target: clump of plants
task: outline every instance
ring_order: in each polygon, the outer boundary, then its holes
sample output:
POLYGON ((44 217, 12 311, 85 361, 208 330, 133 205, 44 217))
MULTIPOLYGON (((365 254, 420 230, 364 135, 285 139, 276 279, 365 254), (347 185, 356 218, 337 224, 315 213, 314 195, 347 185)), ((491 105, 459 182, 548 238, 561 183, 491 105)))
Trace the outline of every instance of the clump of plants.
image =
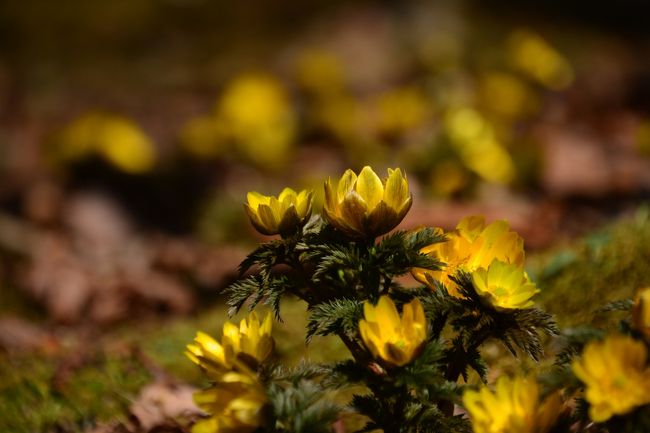
POLYGON ((368 166, 358 174, 348 169, 337 182, 325 181, 325 201, 321 214, 312 216, 312 193, 285 188, 277 197, 249 192, 245 208, 252 223, 262 234, 279 237, 261 245, 241 263, 240 273, 253 272, 226 289, 231 314, 246 306, 253 312, 238 325, 225 323, 220 341, 200 331, 186 354, 203 369, 212 385, 195 394, 195 400, 206 416, 192 427, 194 433, 237 432, 310 432, 352 431, 347 415, 358 414, 365 420, 356 431, 413 432, 537 433, 582 432, 650 432, 650 370, 647 357, 650 334, 650 289, 640 290, 637 299, 610 304, 609 310, 632 309, 633 313, 614 333, 586 327, 561 334, 549 313, 535 307, 533 297, 540 291, 524 270, 525 256, 522 239, 504 220, 488 223, 478 215, 465 218, 451 231, 425 227, 409 231, 392 231, 407 214, 413 201, 405 174, 400 169, 390 170, 383 180, 368 166), (280 300, 289 295, 305 301, 309 315, 305 341, 315 336, 337 335, 348 349, 351 357, 332 364, 303 363, 290 369, 273 361, 272 321, 281 319, 280 300), (492 383, 481 350, 486 342, 499 341, 517 358, 542 359, 546 342, 552 340, 561 349, 552 368, 541 375, 525 370, 513 376, 499 376, 492 383), (411 273, 422 285, 406 288, 399 277, 411 273), (253 310, 262 302, 275 312, 260 318, 253 310), (342 391, 353 386, 354 395, 344 402, 342 391))

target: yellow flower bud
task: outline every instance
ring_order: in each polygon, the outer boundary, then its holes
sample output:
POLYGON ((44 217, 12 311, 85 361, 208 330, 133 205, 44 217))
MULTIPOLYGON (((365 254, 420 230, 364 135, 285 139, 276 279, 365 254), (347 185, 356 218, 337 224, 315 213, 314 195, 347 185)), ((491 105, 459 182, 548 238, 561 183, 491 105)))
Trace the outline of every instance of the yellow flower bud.
POLYGON ((412 202, 407 179, 400 169, 388 169, 388 178, 383 182, 369 166, 365 166, 358 176, 351 170, 346 171, 335 187, 329 179, 325 184, 325 200, 323 212, 328 221, 336 228, 352 238, 362 238, 375 237, 388 232, 400 223, 410 208, 412 202))
POLYGON ((488 303, 498 310, 519 309, 531 308, 534 302, 530 299, 540 290, 527 278, 525 271, 521 268, 513 264, 508 264, 495 259, 486 269, 481 268, 475 271, 472 275, 472 280, 474 288, 479 295, 488 303))
POLYGON ((254 227, 261 233, 266 235, 285 234, 289 234, 294 232, 305 224, 311 215, 313 191, 304 190, 299 193, 290 188, 285 188, 277 198, 273 196, 265 196, 256 192, 249 192, 247 196, 247 203, 245 203, 245 209, 254 227))
POLYGON ((223 327, 223 335, 220 343, 206 333, 198 332, 193 344, 187 345, 186 355, 195 363, 205 370, 210 377, 214 379, 222 377, 224 373, 234 368, 248 372, 250 367, 255 367, 257 363, 264 361, 272 352, 274 344, 271 336, 272 320, 271 315, 267 314, 261 324, 256 313, 252 312, 249 316, 241 321, 239 328, 230 322, 226 322, 223 327))
POLYGON ((399 314, 394 303, 388 296, 383 295, 375 307, 367 301, 364 305, 364 312, 365 320, 359 321, 359 329, 363 341, 374 357, 380 359, 393 366, 402 366, 412 361, 417 355, 427 336, 427 325, 422 304, 417 298, 403 306, 402 318, 399 314))
POLYGON ((581 358, 573 361, 572 366, 573 372, 586 386, 585 397, 590 406, 589 411, 590 418, 596 422, 603 422, 615 415, 625 414, 640 406, 650 403, 650 369, 646 366, 647 352, 645 344, 630 337, 621 335, 611 335, 601 342, 592 342, 586 345, 581 358))
POLYGON ((632 311, 632 323, 634 328, 638 331, 648 340, 650 340, 650 287, 646 287, 638 290, 635 299, 634 305, 632 311))
POLYGON ((494 393, 484 386, 477 390, 466 390, 463 395, 463 403, 471 419, 474 433, 546 433, 553 427, 562 409, 561 396, 557 393, 552 394, 540 403, 539 398, 539 387, 534 378, 517 376, 512 379, 506 376, 502 376, 497 380, 494 393))

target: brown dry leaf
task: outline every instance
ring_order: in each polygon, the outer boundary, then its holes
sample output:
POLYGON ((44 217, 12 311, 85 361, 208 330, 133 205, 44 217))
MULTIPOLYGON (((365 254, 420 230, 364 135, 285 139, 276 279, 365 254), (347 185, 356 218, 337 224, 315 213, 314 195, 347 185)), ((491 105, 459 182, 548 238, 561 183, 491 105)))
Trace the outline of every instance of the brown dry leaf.
POLYGON ((187 421, 198 417, 201 413, 200 409, 193 403, 192 394, 197 390, 191 386, 180 384, 174 384, 167 382, 155 382, 143 388, 137 400, 132 404, 130 411, 139 430, 144 432, 161 431, 157 429, 166 427, 171 428, 179 425, 179 420, 187 421))
POLYGON ((0 348, 10 352, 26 351, 53 347, 56 343, 53 337, 36 325, 18 317, 13 317, 9 316, 0 318, 0 348))

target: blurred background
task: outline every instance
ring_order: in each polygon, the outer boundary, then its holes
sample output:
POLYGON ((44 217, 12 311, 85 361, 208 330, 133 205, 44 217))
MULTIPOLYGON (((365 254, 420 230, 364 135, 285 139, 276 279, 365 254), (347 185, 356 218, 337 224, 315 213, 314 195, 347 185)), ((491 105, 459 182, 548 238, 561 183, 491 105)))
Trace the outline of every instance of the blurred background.
MULTIPOLYGON (((250 248, 265 239, 253 231, 241 207, 248 190, 275 195, 285 186, 314 189, 319 210, 324 179, 337 177, 346 169, 401 167, 407 172, 415 204, 400 228, 430 225, 452 228, 464 215, 483 214, 488 220, 505 219, 525 238, 533 276, 544 291, 540 300, 566 324, 591 310, 584 305, 630 295, 637 286, 650 283, 650 224, 646 206, 650 193, 650 11, 643 0, 615 2, 479 1, 264 1, 150 0, 105 2, 81 0, 54 1, 0 1, 0 426, 3 431, 110 431, 117 424, 144 432, 177 417, 174 411, 147 418, 134 405, 147 403, 143 387, 163 383, 201 383, 181 352, 199 326, 216 334, 226 317, 219 290, 235 278, 236 266, 250 248)), ((336 347, 336 342, 319 341, 307 353, 302 341, 303 307, 292 302, 285 307, 293 319, 279 326, 278 356, 295 361, 305 353, 316 360, 328 359, 322 349, 336 347)))

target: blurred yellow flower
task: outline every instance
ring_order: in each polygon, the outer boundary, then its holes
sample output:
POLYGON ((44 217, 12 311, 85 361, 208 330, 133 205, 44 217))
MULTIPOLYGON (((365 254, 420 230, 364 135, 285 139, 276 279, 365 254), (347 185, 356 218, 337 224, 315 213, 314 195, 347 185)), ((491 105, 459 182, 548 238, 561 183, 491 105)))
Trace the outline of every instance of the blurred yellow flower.
POLYGON ((388 134, 397 134, 406 132, 418 126, 425 120, 430 108, 429 103, 421 91, 413 87, 403 87, 386 92, 379 97, 377 103, 377 127, 380 132, 388 134))
POLYGON ((137 174, 149 171, 155 163, 156 153, 154 144, 138 125, 125 117, 101 112, 93 112, 80 116, 64 129, 58 137, 52 154, 55 160, 62 163, 77 161, 92 155, 98 155, 116 168, 126 173, 137 174))
POLYGON ((290 188, 285 188, 277 198, 273 196, 265 196, 256 192, 249 192, 247 195, 247 202, 244 206, 252 224, 260 233, 268 235, 283 234, 290 234, 300 228, 311 216, 313 191, 303 190, 299 193, 290 188))
POLYGON ((373 237, 386 233, 398 225, 411 207, 412 202, 407 179, 400 169, 388 169, 388 178, 382 181, 369 166, 365 166, 361 171, 358 177, 353 171, 348 169, 339 180, 337 185, 333 186, 329 178, 325 184, 325 201, 323 211, 324 215, 333 226, 353 238, 360 238, 373 237))
POLYGON ((525 271, 520 267, 514 264, 508 264, 494 259, 487 269, 483 268, 477 269, 472 275, 472 281, 477 294, 494 307, 500 310, 517 309, 523 309, 532 307, 534 302, 530 299, 540 290, 527 277, 525 271))
POLYGON ((487 181, 498 183, 510 183, 516 175, 514 163, 509 153, 497 139, 493 126, 477 111, 468 107, 461 107, 448 111, 443 120, 445 130, 450 139, 452 145, 466 166, 487 181))
POLYGON ((216 115, 224 127, 227 136, 247 158, 265 168, 277 169, 285 165, 290 155, 295 137, 297 126, 296 115, 283 86, 273 77, 260 74, 247 74, 239 77, 229 84, 216 107, 216 115))
POLYGON ((537 97, 527 86, 522 80, 513 75, 499 72, 490 72, 483 75, 480 82, 480 93, 483 106, 503 117, 510 119, 515 119, 528 114, 535 110, 538 104, 537 97))
POLYGON ((543 85, 554 90, 561 90, 567 87, 573 82, 574 76, 573 69, 567 60, 545 40, 537 34, 529 30, 522 29, 515 32, 510 37, 508 49, 508 53, 511 64, 515 67, 543 85))
POLYGON ((632 311, 632 326, 638 331, 648 340, 650 340, 650 287, 644 287, 646 288, 639 289, 636 294, 632 311))
POLYGON ((271 315, 267 314, 261 323, 256 313, 252 312, 247 318, 241 320, 239 328, 230 322, 226 322, 223 327, 223 335, 220 343, 206 333, 198 332, 193 344, 187 345, 186 355, 195 363, 205 370, 212 379, 220 379, 224 373, 234 368, 248 372, 250 367, 265 360, 270 354, 273 349, 274 343, 271 336, 272 320, 271 315), (243 365, 240 361, 244 361, 243 365))
POLYGON ((204 115, 189 120, 183 127, 180 133, 180 143, 187 152, 196 157, 206 159, 217 157, 226 151, 226 128, 218 118, 214 115, 204 115))
MULTIPOLYGON (((525 258, 523 239, 515 232, 510 230, 508 222, 502 220, 486 225, 484 217, 480 216, 469 216, 460 221, 455 230, 446 234, 447 240, 423 248, 421 252, 435 258, 444 264, 441 270, 435 271, 419 268, 414 268, 410 271, 416 279, 435 290, 435 286, 431 279, 436 280, 444 284, 451 295, 460 296, 457 286, 450 278, 455 275, 458 271, 473 272, 480 268, 486 269, 495 259, 523 269, 525 258)), ((437 230, 442 233, 442 228, 437 230)))
POLYGON ((210 416, 206 419, 197 422, 192 428, 192 433, 245 433, 254 431, 265 423, 265 407, 268 401, 263 389, 253 376, 230 372, 224 375, 219 382, 207 389, 194 393, 193 397, 196 404, 210 416))
POLYGON ((297 60, 296 68, 297 80, 301 87, 319 97, 327 97, 332 94, 343 91, 345 84, 345 79, 342 62, 334 53, 319 49, 313 49, 302 52, 297 60))
POLYGON ((394 303, 387 295, 380 297, 379 301, 375 307, 367 301, 364 305, 364 318, 359 323, 359 329, 363 341, 374 357, 379 358, 392 366, 402 366, 415 359, 427 336, 427 325, 422 304, 416 299, 404 305, 401 319, 394 303))
POLYGON ((477 391, 473 390, 466 390, 463 395, 463 403, 471 419, 472 426, 475 433, 546 433, 553 427, 562 409, 562 403, 560 395, 556 393, 550 395, 543 402, 539 401, 540 394, 538 384, 534 378, 518 376, 511 378, 502 375, 496 382, 494 393, 484 386, 477 391))
POLYGON ((585 346, 581 358, 573 361, 572 366, 573 372, 586 386, 585 397, 589 405, 589 417, 596 422, 603 422, 615 415, 621 415, 629 412, 637 407, 650 403, 650 369, 646 366, 647 350, 644 343, 622 335, 610 335, 600 342, 591 342, 585 346))

